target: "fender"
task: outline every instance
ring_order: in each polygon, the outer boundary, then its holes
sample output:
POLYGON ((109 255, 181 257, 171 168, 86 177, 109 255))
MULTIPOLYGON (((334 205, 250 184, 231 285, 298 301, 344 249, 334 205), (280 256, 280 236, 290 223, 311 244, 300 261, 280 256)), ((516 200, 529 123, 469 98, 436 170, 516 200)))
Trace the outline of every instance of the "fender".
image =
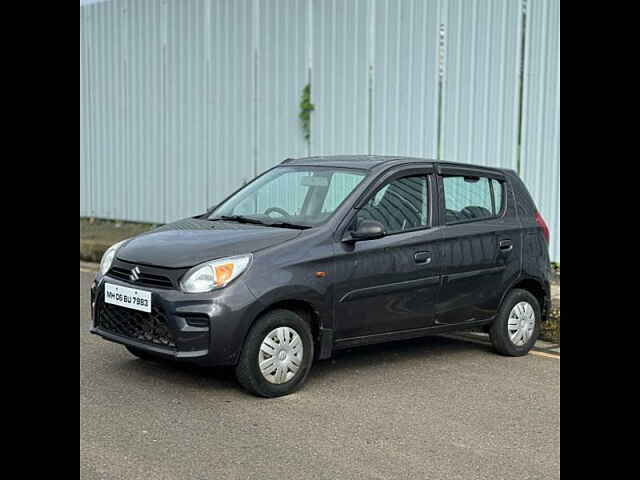
POLYGON ((542 312, 542 321, 543 323, 547 321, 549 314, 551 305, 550 304, 551 299, 550 288, 550 284, 548 280, 544 280, 538 277, 522 274, 509 283, 503 294, 500 301, 500 309, 502 308, 508 294, 519 284, 526 281, 534 282, 544 291, 544 303, 540 305, 542 312))
MULTIPOLYGON (((253 293, 262 307, 261 313, 275 305, 285 302, 297 302, 309 304, 316 313, 320 323, 320 328, 333 328, 333 323, 331 295, 326 292, 322 292, 303 285, 288 285, 275 288, 266 292, 259 296, 254 291, 253 293)), ((255 317, 251 323, 255 322, 255 317)))
POLYGON ((318 332, 316 359, 321 360, 332 358, 334 347, 334 336, 332 306, 332 295, 327 292, 320 292, 303 285, 288 285, 275 288, 257 297, 257 309, 252 309, 251 317, 245 323, 245 340, 249 331, 261 315, 276 305, 288 302, 295 302, 308 305, 313 310, 318 321, 318 332))

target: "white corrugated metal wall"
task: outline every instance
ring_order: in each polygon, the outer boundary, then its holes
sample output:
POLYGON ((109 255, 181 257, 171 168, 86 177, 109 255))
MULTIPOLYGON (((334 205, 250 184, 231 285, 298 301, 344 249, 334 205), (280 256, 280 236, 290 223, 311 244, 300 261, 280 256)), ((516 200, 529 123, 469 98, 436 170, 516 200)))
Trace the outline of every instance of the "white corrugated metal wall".
POLYGON ((517 169, 520 98, 521 43, 523 18, 521 2, 511 0, 447 0, 446 5, 446 50, 442 150, 442 158, 461 162, 517 169))
POLYGON ((303 87, 309 83, 309 37, 310 33, 309 18, 310 18, 308 1, 292 0, 284 0, 277 2, 270 0, 259 0, 257 13, 259 37, 256 54, 258 67, 257 100, 259 114, 257 118, 258 126, 257 152, 258 166, 257 171, 263 171, 271 168, 278 159, 283 160, 288 157, 301 157, 309 155, 309 146, 302 133, 298 116, 303 87))
POLYGON ((440 83, 439 64, 441 18, 444 1, 413 1, 375 0, 373 76, 372 153, 384 155, 401 155, 434 158, 438 156, 438 135, 440 83))
POLYGON ((166 222, 202 211, 257 174, 290 156, 362 153, 418 156, 520 169, 553 230, 553 259, 560 260, 559 137, 560 27, 559 0, 118 0, 80 8, 80 33, 81 215, 138 221, 166 222), (314 111, 311 144, 306 143, 298 116, 303 87, 312 81, 314 111), (522 90, 521 71, 523 50, 526 81, 522 90), (523 8, 529 10, 524 35, 523 8))
POLYGON ((559 0, 528 0, 527 46, 524 90, 523 117, 523 140, 521 174, 527 184, 552 232, 551 252, 554 259, 560 261, 560 209, 561 201, 560 197, 561 117, 561 57, 560 22, 561 16, 559 0))
POLYGON ((312 0, 313 29, 312 46, 312 72, 313 100, 317 108, 313 117, 312 132, 312 154, 317 155, 350 154, 368 153, 370 148, 370 71, 371 37, 370 25, 372 2, 368 0, 312 0))

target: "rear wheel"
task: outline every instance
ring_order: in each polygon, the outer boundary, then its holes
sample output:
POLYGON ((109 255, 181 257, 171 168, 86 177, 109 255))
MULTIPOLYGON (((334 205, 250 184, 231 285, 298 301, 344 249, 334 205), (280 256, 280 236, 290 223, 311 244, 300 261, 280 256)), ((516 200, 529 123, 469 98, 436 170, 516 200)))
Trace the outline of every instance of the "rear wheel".
POLYGON ((277 310, 268 313, 259 319, 251 330, 246 340, 236 372, 237 379, 246 390, 255 395, 267 398, 273 398, 288 395, 300 389, 304 384, 311 368, 314 355, 314 342, 309 324, 297 313, 287 310, 277 310))
POLYGON ((540 331, 541 309, 538 300, 526 290, 516 289, 508 295, 496 320, 490 330, 490 335, 494 348, 502 355, 517 357, 527 355, 533 347, 538 339, 540 331))

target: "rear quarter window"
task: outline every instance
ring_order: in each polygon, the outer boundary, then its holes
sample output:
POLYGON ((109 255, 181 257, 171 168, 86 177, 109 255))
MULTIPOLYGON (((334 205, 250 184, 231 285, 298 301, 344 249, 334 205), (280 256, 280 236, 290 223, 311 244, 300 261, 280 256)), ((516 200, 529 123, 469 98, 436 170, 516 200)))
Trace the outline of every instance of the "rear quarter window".
POLYGON ((494 197, 495 197, 496 215, 501 216, 504 212, 505 206, 506 192, 504 183, 494 179, 490 182, 492 182, 494 197))

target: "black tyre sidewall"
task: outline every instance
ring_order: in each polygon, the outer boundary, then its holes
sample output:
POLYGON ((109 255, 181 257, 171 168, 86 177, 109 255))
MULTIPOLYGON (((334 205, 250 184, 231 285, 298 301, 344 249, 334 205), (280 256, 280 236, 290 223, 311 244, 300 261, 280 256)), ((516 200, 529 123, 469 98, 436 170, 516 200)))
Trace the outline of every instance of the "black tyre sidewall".
POLYGON ((305 383, 311 368, 314 356, 314 342, 309 324, 295 312, 287 310, 277 310, 268 313, 259 319, 252 328, 247 337, 236 372, 239 383, 248 391, 255 395, 267 398, 275 398, 291 394, 300 389, 305 383), (296 377, 286 384, 276 385, 269 382, 264 377, 260 370, 258 361, 260 348, 267 335, 275 329, 282 327, 288 327, 293 329, 300 335, 303 342, 304 350, 303 363, 296 377))
POLYGON ((502 355, 517 357, 527 355, 535 345, 539 337, 541 329, 541 308, 538 301, 532 294, 525 290, 517 290, 511 291, 505 300, 499 314, 490 331, 491 339, 495 349, 502 355), (534 308, 536 319, 535 331, 532 337, 528 343, 521 347, 515 345, 510 339, 508 329, 508 323, 510 315, 514 307, 520 302, 527 302, 534 308))

